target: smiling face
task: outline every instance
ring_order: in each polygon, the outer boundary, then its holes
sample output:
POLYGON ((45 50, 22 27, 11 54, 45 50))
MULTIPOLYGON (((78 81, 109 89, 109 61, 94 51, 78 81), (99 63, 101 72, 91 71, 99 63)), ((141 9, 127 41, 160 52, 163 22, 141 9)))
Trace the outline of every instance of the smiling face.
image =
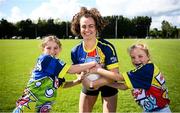
POLYGON ((43 48, 43 52, 44 54, 48 54, 54 56, 54 57, 58 57, 59 54, 61 49, 58 44, 54 41, 48 41, 43 48))
POLYGON ((132 63, 135 67, 136 67, 142 64, 145 65, 143 64, 147 64, 150 59, 149 56, 146 52, 144 52, 146 51, 141 48, 135 47, 137 48, 133 48, 130 52, 130 55, 132 63))
POLYGON ((81 17, 80 22, 80 30, 81 36, 82 36, 84 40, 93 39, 91 38, 96 38, 96 32, 97 34, 96 25, 94 19, 91 17, 83 17, 85 16, 81 17))

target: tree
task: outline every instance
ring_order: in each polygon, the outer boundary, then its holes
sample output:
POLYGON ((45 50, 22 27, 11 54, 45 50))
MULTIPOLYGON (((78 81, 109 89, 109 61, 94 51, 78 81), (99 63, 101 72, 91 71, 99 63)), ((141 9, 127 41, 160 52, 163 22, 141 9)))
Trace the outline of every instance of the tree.
POLYGON ((107 16, 103 18, 107 21, 108 24, 99 35, 100 37, 113 38, 115 33, 115 29, 114 31, 115 27, 115 18, 112 16, 107 16))
POLYGON ((35 26, 36 28, 35 23, 34 25, 30 19, 25 19, 27 20, 22 20, 18 22, 17 23, 16 25, 18 29, 18 36, 22 36, 23 40, 25 37, 31 38, 34 38, 35 36, 35 26))
POLYGON ((160 36, 159 32, 157 28, 154 28, 152 31, 151 29, 149 34, 151 37, 158 38, 160 36))
POLYGON ((135 26, 134 25, 135 29, 135 35, 140 38, 143 38, 149 35, 149 31, 150 27, 152 21, 150 17, 144 16, 146 17, 139 16, 134 18, 133 17, 132 21, 135 26))
POLYGON ((173 28, 172 30, 172 28, 169 22, 165 20, 163 20, 161 24, 162 24, 161 29, 162 29, 162 33, 163 37, 167 38, 171 36, 173 28))
POLYGON ((14 24, 11 23, 4 19, 0 20, 0 38, 3 38, 8 39, 15 35, 15 34, 17 31, 17 29, 14 24))

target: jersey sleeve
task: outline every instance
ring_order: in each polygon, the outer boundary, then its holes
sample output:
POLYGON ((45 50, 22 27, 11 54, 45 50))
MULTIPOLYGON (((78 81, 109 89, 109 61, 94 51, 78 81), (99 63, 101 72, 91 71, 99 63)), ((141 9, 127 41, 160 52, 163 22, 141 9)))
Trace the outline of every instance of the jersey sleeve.
MULTIPOLYGON (((66 63, 63 67, 63 69, 62 67, 60 71, 61 72, 56 72, 58 73, 60 78, 63 78, 65 74, 66 74, 69 69, 71 65, 70 65, 66 63)), ((60 66, 61 67, 61 64, 65 63, 64 62, 60 60, 58 62, 60 63, 58 63, 60 66)))
POLYGON ((112 44, 108 44, 105 49, 106 49, 105 52, 105 56, 106 54, 105 59, 105 64, 107 65, 107 69, 110 69, 108 70, 115 68, 117 68, 119 66, 118 63, 118 59, 115 48, 114 47, 112 44))
POLYGON ((152 80, 154 71, 154 65, 152 64, 147 64, 145 65, 144 65, 134 70, 132 70, 126 73, 123 73, 123 76, 125 80, 126 84, 129 88, 138 88, 149 89, 151 85, 152 80))
POLYGON ((57 76, 57 78, 59 74, 61 78, 64 76, 70 67, 70 66, 63 62, 63 61, 50 56, 46 56, 46 58, 45 56, 41 63, 42 68, 42 72, 46 73, 48 77, 49 76, 57 76))
POLYGON ((77 47, 74 47, 71 51, 71 58, 72 64, 78 64, 76 51, 77 47))

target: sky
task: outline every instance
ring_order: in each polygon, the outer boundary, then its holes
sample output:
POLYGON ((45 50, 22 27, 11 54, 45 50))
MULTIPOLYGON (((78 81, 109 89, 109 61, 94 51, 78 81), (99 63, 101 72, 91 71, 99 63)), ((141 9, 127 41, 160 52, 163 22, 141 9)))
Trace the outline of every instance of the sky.
POLYGON ((177 26, 175 27, 180 28, 180 0, 0 0, 0 19, 4 18, 10 22, 14 22, 14 23, 21 20, 25 20, 29 18, 34 21, 38 19, 38 18, 47 19, 51 18, 55 19, 59 19, 65 21, 71 21, 73 15, 80 11, 80 7, 84 6, 88 8, 88 9, 93 8, 97 8, 100 12, 102 16, 120 15, 128 18, 131 19, 138 16, 148 16, 152 18, 151 29, 156 28, 161 29, 161 22, 164 20, 168 21, 172 26, 177 26))

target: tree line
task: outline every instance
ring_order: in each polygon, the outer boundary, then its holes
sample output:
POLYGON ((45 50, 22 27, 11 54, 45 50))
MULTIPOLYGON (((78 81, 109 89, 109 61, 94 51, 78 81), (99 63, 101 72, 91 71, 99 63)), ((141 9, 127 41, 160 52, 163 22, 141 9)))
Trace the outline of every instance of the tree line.
MULTIPOLYGON (((116 16, 109 16, 103 17, 106 21, 107 19, 108 24, 103 31, 99 34, 97 34, 101 37, 110 38, 121 38, 119 39, 126 38, 139 38, 152 37, 159 38, 157 37, 172 38, 178 38, 178 30, 176 26, 172 26, 169 22, 164 20, 161 27, 162 29, 161 31, 156 28, 152 30, 150 30, 150 26, 152 21, 151 17, 145 16, 138 16, 131 19, 122 16, 118 16, 114 15, 116 16)), ((71 23, 68 21, 62 21, 59 19, 52 19, 52 18, 45 20, 47 19, 38 19, 37 22, 34 22, 30 19, 22 20, 15 23, 8 22, 7 20, 2 18, 0 21, 0 39, 11 39, 13 36, 14 38, 18 37, 21 39, 26 39, 26 38, 30 39, 34 39, 38 37, 42 37, 50 34, 58 36, 58 37, 64 39, 77 37, 71 33, 70 28, 71 23)))

